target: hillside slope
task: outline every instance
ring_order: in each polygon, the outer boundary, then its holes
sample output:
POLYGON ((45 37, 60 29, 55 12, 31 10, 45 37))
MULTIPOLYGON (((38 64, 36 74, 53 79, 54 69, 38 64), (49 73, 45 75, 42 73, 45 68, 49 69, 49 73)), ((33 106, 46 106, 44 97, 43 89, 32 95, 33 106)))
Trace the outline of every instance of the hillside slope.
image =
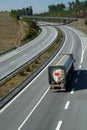
POLYGON ((85 20, 84 19, 80 19, 80 20, 69 23, 68 26, 74 27, 78 29, 86 34, 87 34, 87 25, 85 24, 85 20))
POLYGON ((13 48, 19 45, 17 44, 20 44, 21 40, 25 35, 25 32, 27 28, 27 24, 23 22, 18 21, 14 18, 12 16, 11 17, 9 13, 0 13, 0 53, 4 52, 13 48))

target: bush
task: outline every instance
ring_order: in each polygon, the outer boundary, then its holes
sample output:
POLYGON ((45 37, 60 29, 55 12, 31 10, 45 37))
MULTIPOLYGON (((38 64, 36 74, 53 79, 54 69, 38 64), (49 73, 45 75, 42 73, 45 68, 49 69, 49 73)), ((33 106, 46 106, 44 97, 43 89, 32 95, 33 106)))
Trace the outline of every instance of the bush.
POLYGON ((87 25, 87 20, 85 20, 85 25, 87 25))
POLYGON ((22 70, 18 73, 22 76, 25 76, 25 74, 24 70, 22 70))
POLYGON ((30 72, 31 70, 29 66, 26 66, 25 69, 27 72, 30 72))

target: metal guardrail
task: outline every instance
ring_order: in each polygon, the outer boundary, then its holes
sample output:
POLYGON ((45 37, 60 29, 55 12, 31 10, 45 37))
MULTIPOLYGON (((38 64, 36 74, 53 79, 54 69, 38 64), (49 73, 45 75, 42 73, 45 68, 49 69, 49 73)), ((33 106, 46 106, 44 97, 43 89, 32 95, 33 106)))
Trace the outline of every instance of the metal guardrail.
POLYGON ((63 44, 65 39, 65 34, 63 34, 63 38, 61 43, 60 44, 58 48, 50 57, 51 58, 49 58, 45 61, 43 65, 42 65, 32 74, 24 80, 21 84, 16 87, 11 91, 4 97, 0 100, 0 109, 1 109, 10 101, 22 90, 24 89, 26 85, 27 85, 41 72, 47 65, 56 55, 59 51, 63 44))

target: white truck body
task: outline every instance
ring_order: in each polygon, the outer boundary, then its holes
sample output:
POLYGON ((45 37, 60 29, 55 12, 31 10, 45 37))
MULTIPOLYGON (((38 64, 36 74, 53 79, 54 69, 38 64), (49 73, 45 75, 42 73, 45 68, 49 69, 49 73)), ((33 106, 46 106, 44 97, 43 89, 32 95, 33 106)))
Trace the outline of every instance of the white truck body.
POLYGON ((70 54, 61 54, 58 59, 58 60, 54 66, 49 66, 48 69, 48 73, 49 83, 51 88, 64 89, 66 89, 66 84, 68 79, 66 78, 69 78, 68 75, 70 76, 71 74, 71 70, 73 69, 73 65, 74 61, 73 56, 70 54))

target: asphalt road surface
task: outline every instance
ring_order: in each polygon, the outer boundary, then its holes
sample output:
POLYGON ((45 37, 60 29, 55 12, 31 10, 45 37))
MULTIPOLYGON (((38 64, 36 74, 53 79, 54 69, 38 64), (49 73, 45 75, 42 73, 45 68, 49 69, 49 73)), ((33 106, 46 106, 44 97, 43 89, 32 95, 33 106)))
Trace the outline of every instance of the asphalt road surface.
POLYGON ((38 76, 28 85, 26 87, 22 92, 18 95, 7 105, 0 111, 0 130, 86 130, 87 128, 87 59, 86 61, 87 55, 87 42, 86 44, 87 39, 85 35, 76 30, 66 27, 61 26, 60 28, 64 31, 66 36, 65 41, 62 48, 61 49, 58 54, 38 76), (49 65, 55 64, 57 58, 60 53, 62 54, 67 53, 72 53, 75 59, 75 71, 74 71, 72 79, 69 86, 69 92, 59 92, 51 90, 49 90, 48 77, 47 69, 49 65))
POLYGON ((27 62, 29 61, 34 57, 45 49, 54 41, 57 36, 57 30, 52 27, 50 27, 44 26, 46 27, 42 27, 42 33, 36 38, 32 41, 25 45, 11 52, 9 52, 9 53, 2 56, 0 56, 0 80, 1 80, 5 77, 7 76, 18 68, 23 65, 27 62))

